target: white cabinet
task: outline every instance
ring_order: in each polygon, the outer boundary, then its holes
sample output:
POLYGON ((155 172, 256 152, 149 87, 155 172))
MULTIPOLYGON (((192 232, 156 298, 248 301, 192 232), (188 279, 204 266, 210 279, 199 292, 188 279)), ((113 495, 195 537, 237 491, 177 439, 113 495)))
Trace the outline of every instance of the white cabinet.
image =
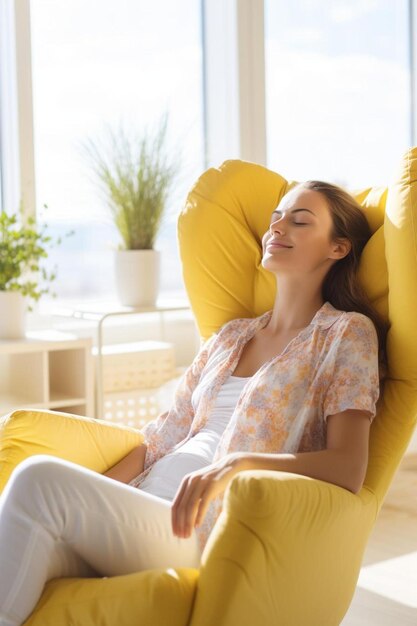
MULTIPOLYGON (((54 310, 54 315, 90 321, 97 321, 97 347, 95 351, 96 361, 96 372, 95 376, 96 388, 96 417, 103 418, 107 412, 109 419, 116 415, 115 411, 126 412, 127 406, 126 401, 136 402, 133 398, 126 398, 124 394, 116 399, 113 395, 110 411, 109 406, 105 407, 103 371, 103 364, 104 330, 105 322, 112 318, 153 313, 159 314, 160 320, 160 337, 164 339, 164 312, 190 310, 189 301, 183 298, 159 297, 156 305, 136 308, 132 307, 123 307, 117 302, 107 301, 89 302, 73 307, 59 307, 54 310)), ((143 391, 138 401, 148 402, 143 391)), ((123 350, 127 351, 133 349, 127 345, 123 350)), ((152 390, 151 395, 155 396, 155 390, 152 390)), ((130 411, 134 410, 129 406, 130 411)), ((107 402, 111 399, 107 398, 107 402)))
POLYGON ((54 331, 29 332, 24 339, 0 341, 0 415, 15 409, 26 408, 37 408, 52 409, 81 415, 94 416, 94 393, 92 353, 92 339, 80 339, 73 335, 54 331))

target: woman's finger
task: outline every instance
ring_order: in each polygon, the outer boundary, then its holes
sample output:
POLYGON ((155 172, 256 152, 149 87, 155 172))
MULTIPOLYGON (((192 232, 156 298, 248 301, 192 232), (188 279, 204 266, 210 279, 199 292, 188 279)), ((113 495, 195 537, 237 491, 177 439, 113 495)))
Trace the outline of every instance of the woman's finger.
POLYGON ((191 533, 201 498, 203 495, 206 485, 201 476, 195 476, 190 482, 188 488, 183 497, 177 512, 177 520, 179 535, 182 537, 188 537, 191 533))
POLYGON ((205 468, 204 472, 200 471, 186 475, 183 480, 175 497, 171 508, 172 524, 173 533, 179 537, 188 537, 191 533, 195 525, 199 525, 202 521, 205 515, 211 499, 218 493, 222 492, 233 477, 237 472, 237 468, 231 459, 226 459, 219 463, 205 468))
POLYGON ((171 516, 172 528, 174 535, 178 535, 178 511, 184 496, 188 487, 188 483, 192 475, 186 475, 183 479, 177 492, 174 498, 171 508, 171 516))

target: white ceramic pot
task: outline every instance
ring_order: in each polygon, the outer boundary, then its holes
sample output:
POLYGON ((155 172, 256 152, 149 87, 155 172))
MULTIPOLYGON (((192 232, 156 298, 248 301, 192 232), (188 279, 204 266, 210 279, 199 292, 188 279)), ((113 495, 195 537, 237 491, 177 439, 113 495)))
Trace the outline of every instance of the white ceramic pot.
POLYGON ((116 286, 119 299, 122 305, 135 307, 150 306, 155 306, 158 295, 160 282, 160 251, 156 250, 124 250, 115 252, 115 272, 116 286))
POLYGON ((27 300, 20 292, 14 292, 0 291, 0 339, 4 340, 13 339, 25 338, 26 322, 27 300))

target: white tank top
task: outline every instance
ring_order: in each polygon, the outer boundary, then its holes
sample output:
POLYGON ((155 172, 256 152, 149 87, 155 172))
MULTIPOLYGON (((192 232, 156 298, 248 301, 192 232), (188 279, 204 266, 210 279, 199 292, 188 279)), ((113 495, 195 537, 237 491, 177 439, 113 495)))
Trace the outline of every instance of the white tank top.
MULTIPOLYGON (((169 500, 173 500, 183 478, 187 474, 208 465, 212 462, 220 438, 228 423, 244 386, 252 377, 242 377, 230 376, 220 389, 214 407, 204 428, 197 433, 175 451, 164 456, 156 462, 140 486, 139 489, 169 500)), ((195 409, 201 389, 198 384, 192 396, 192 403, 195 409)))

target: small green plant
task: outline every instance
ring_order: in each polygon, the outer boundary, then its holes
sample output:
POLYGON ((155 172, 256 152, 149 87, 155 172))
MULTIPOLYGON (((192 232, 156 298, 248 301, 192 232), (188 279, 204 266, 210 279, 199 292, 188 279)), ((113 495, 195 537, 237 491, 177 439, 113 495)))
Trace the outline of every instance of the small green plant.
POLYGON ((123 249, 131 250, 152 249, 163 219, 167 198, 180 167, 178 153, 171 159, 166 148, 168 115, 165 113, 154 134, 147 131, 141 136, 131 133, 129 139, 121 125, 117 131, 108 127, 101 139, 88 139, 81 145, 91 167, 95 182, 99 184, 114 223, 118 230, 123 242, 123 249))
MULTIPOLYGON (((44 224, 38 230, 35 219, 31 217, 27 218, 25 224, 21 223, 16 214, 9 215, 3 211, 0 215, 0 291, 13 292, 19 292, 24 296, 37 302, 43 294, 50 293, 53 297, 57 297, 47 283, 53 282, 56 278, 56 270, 49 272, 41 265, 41 260, 48 257, 48 247, 61 244, 62 239, 58 238, 54 241, 52 237, 46 233, 48 226, 44 224)), ((28 308, 31 312, 33 308, 29 303, 28 308)), ((73 230, 65 235, 73 235, 73 230)))

